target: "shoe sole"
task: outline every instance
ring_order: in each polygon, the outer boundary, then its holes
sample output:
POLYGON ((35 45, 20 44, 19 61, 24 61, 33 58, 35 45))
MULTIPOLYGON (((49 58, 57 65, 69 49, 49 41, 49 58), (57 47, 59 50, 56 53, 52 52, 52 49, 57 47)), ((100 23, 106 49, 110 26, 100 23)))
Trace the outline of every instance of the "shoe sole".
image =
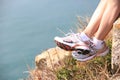
POLYGON ((59 47, 67 51, 75 51, 76 49, 75 48, 62 43, 55 40, 55 42, 57 45, 59 47))
POLYGON ((83 61, 82 62, 90 60, 96 57, 104 56, 108 54, 109 52, 109 47, 107 50, 102 53, 97 55, 97 54, 91 56, 84 59, 80 59, 79 57, 79 59, 74 56, 76 55, 72 53, 73 58, 74 58, 79 61, 83 61))

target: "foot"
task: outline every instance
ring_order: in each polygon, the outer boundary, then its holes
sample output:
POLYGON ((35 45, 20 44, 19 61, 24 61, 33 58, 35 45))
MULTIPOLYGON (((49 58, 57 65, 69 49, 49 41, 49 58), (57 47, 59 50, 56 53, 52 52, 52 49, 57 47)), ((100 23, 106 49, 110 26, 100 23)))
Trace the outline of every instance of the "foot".
POLYGON ((85 41, 82 41, 80 37, 80 33, 74 34, 74 33, 70 35, 65 37, 55 37, 54 39, 58 47, 59 47, 65 50, 70 51, 74 51, 78 50, 86 52, 89 52, 90 51, 88 43, 89 43, 89 41, 83 42, 85 41))
POLYGON ((79 61, 87 61, 94 58, 95 57, 100 56, 104 56, 108 54, 109 53, 109 49, 106 45, 104 41, 103 43, 103 47, 100 49, 96 49, 94 45, 92 43, 91 45, 91 49, 90 47, 91 51, 88 53, 87 53, 77 50, 79 51, 73 51, 72 54, 73 58, 74 58, 79 61))

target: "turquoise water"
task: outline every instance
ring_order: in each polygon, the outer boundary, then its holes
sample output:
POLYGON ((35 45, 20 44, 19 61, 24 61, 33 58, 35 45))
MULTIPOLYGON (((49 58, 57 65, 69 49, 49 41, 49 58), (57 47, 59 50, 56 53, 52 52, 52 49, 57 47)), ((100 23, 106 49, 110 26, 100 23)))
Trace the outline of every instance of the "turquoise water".
POLYGON ((42 52, 42 51, 52 47, 55 47, 55 44, 53 40, 54 36, 59 35, 59 36, 63 34, 56 28, 58 28, 65 32, 68 32, 70 28, 75 26, 75 24, 77 21, 77 16, 91 16, 97 5, 99 1, 97 0, 0 0, 0 80, 19 80, 27 76, 27 72, 26 74, 25 71, 28 71, 27 65, 28 65, 33 69, 35 65, 34 60, 36 55, 37 55, 42 52))

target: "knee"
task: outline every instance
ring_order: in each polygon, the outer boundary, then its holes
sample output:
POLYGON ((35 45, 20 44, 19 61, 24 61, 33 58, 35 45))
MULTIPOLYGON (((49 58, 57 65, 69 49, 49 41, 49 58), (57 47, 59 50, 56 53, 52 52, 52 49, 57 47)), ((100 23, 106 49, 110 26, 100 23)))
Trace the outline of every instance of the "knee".
POLYGON ((118 10, 120 13, 120 0, 108 0, 107 3, 107 7, 109 7, 109 8, 118 10))

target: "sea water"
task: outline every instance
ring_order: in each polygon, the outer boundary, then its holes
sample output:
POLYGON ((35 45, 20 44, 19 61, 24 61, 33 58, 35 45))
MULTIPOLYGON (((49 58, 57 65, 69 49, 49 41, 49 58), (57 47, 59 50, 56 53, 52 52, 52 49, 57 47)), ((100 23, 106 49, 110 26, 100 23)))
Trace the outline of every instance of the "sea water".
POLYGON ((62 35, 64 34, 59 31, 61 30, 67 33, 71 27, 74 28, 76 27, 77 17, 77 16, 81 16, 83 17, 87 16, 91 16, 98 4, 99 0, 0 0, 0 80, 20 80, 23 78, 27 77, 28 65, 32 70, 35 66, 35 61, 34 63, 35 56, 39 54, 43 51, 45 50, 56 46, 53 40, 55 36, 64 36, 62 35))

